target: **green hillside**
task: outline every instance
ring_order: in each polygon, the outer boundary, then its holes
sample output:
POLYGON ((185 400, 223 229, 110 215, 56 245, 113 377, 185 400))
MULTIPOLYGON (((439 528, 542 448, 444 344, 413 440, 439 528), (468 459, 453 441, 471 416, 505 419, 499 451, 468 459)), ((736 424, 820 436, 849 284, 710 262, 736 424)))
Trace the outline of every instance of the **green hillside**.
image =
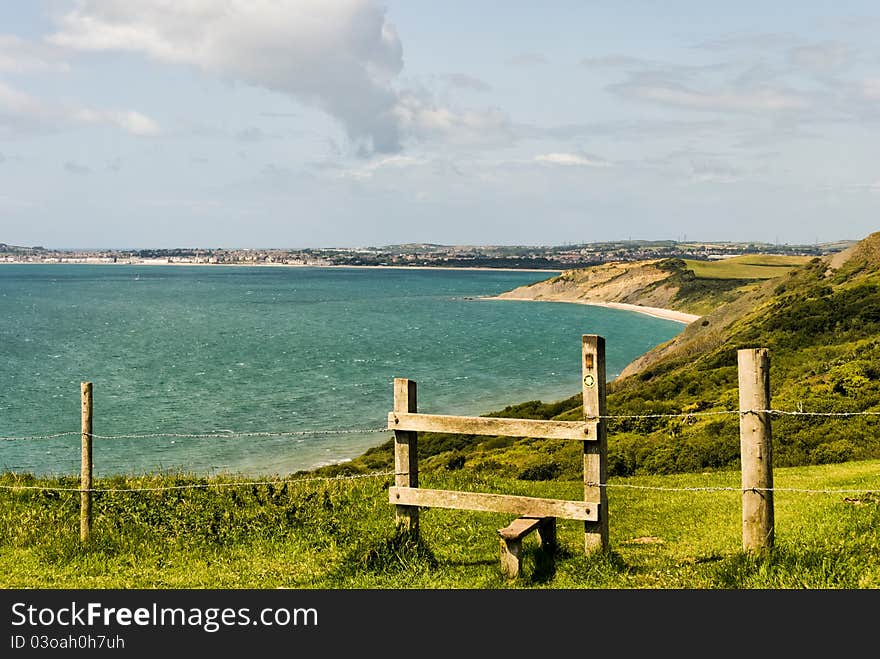
POLYGON ((769 279, 787 274, 791 269, 807 263, 811 257, 802 256, 766 255, 745 255, 714 261, 705 261, 690 259, 682 259, 688 267, 698 278, 719 279, 769 279))
MULTIPOLYGON (((880 247, 880 233, 875 233, 844 253, 812 260, 788 270, 788 274, 737 289, 737 295, 685 329, 678 337, 646 354, 627 368, 608 388, 608 414, 622 416, 700 414, 667 418, 622 418, 609 421, 609 476, 620 476, 738 469, 739 449, 738 406, 736 352, 744 347, 765 347, 770 350, 772 407, 780 410, 831 413, 837 416, 780 415, 773 418, 774 466, 814 465, 880 457, 880 247), (856 412, 873 412, 877 415, 844 416, 856 412)), ((419 447, 424 469, 456 470, 463 467, 528 480, 582 477, 580 448, 561 442, 424 434, 419 447)), ((528 401, 496 412, 496 416, 573 420, 581 416, 579 393, 566 400, 554 402, 528 401)), ((322 470, 326 473, 350 473, 391 466, 390 441, 351 462, 322 470)))

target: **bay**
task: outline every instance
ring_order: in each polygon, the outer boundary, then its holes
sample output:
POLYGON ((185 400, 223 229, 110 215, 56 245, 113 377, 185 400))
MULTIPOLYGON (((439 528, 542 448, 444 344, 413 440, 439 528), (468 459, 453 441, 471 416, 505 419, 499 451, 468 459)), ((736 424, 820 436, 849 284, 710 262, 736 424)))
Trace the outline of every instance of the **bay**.
POLYGON ((0 460, 0 470, 39 475, 75 474, 79 471, 80 382, 94 383, 94 475, 163 473, 281 475, 347 460, 391 437, 383 428, 392 403, 394 377, 417 380, 420 412, 481 415, 526 400, 557 401, 580 391, 580 344, 583 333, 604 335, 609 380, 635 358, 681 331, 680 323, 626 311, 572 304, 480 299, 549 277, 555 273, 497 270, 51 264, 3 264, 0 269, 0 437, 0 460))

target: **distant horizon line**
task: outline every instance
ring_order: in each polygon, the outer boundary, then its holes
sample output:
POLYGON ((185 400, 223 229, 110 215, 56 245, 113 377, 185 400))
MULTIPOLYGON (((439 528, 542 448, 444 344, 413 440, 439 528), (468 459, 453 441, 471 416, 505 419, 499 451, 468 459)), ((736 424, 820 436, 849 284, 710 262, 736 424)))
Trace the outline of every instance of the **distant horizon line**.
POLYGON ((850 239, 844 238, 833 240, 809 242, 773 242, 754 240, 692 240, 628 238, 585 242, 541 243, 449 243, 411 242, 375 245, 344 246, 340 245, 303 246, 299 247, 263 246, 252 247, 240 246, 216 246, 212 247, 185 245, 166 246, 114 247, 48 247, 44 245, 28 245, 0 242, 4 246, 22 249, 40 249, 48 251, 129 251, 152 250, 173 250, 178 249, 216 251, 221 250, 255 251, 264 250, 302 251, 311 250, 377 250, 401 247, 412 247, 417 246, 445 248, 555 248, 613 244, 656 244, 701 245, 711 244, 724 245, 750 245, 798 247, 814 247, 857 242, 861 239, 850 239))

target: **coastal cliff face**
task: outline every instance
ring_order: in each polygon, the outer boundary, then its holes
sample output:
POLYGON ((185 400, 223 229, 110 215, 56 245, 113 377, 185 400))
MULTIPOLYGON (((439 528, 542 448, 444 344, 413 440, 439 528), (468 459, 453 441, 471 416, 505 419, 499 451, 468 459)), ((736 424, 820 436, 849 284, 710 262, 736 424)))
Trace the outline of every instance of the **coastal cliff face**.
MULTIPOLYGON (((509 291, 497 297, 504 299, 631 305, 685 312, 687 307, 677 300, 682 288, 680 277, 675 276, 680 270, 668 267, 668 262, 657 260, 641 262, 614 262, 588 268, 567 271, 555 277, 509 291)), ((723 340, 724 332, 733 320, 753 305, 754 301, 750 296, 742 296, 723 314, 716 314, 712 321, 690 322, 681 335, 641 356, 625 367, 617 379, 628 377, 664 359, 672 353, 680 354, 703 349, 709 343, 716 344, 723 340)))
MULTIPOLYGON (((617 380, 623 380, 669 360, 694 359, 725 344, 738 323, 775 298, 808 262, 806 258, 801 263, 779 261, 778 257, 761 255, 711 263, 698 263, 672 259, 637 262, 614 262, 588 268, 567 271, 555 277, 510 291, 497 297, 505 299, 591 303, 628 307, 634 310, 671 310, 679 313, 686 326, 681 334, 636 359, 621 372, 617 380)), ((853 261, 880 262, 880 232, 840 252, 813 260, 830 275, 853 261)))
POLYGON ((671 272, 658 266, 660 260, 631 263, 609 263, 588 268, 567 271, 558 276, 501 294, 498 298, 550 301, 617 303, 676 309, 674 299, 680 288, 670 282, 671 272))

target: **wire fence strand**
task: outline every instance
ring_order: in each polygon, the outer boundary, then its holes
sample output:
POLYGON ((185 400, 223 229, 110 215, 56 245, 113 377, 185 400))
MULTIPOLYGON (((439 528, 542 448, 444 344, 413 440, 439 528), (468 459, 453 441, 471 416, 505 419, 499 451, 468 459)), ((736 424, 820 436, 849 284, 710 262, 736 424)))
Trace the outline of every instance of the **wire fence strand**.
MULTIPOLYGON (((37 486, 17 485, 0 485, 0 490, 19 490, 65 492, 120 493, 151 492, 219 488, 230 488, 246 486, 261 486, 321 482, 346 481, 400 475, 404 472, 385 471, 368 473, 318 477, 251 481, 238 481, 188 484, 169 486, 121 488, 92 488, 37 486)), ((615 483, 601 483, 587 482, 587 486, 613 489, 617 488, 667 492, 783 492, 815 494, 841 494, 880 495, 880 490, 868 489, 818 489, 779 487, 767 488, 752 488, 712 486, 700 487, 668 487, 615 483)))
MULTIPOLYGON (((100 492, 113 493, 180 490, 290 484, 319 481, 349 480, 397 475, 394 471, 324 477, 285 479, 266 481, 239 481, 189 484, 169 486, 131 488, 92 488, 86 489, 42 486, 0 485, 1 490, 30 490, 64 492, 100 492)), ((241 431, 225 430, 206 433, 140 433, 105 435, 90 433, 90 438, 104 440, 172 438, 189 439, 208 439, 334 435, 391 432, 386 426, 354 429, 320 429, 289 431, 241 431)), ((588 420, 629 420, 667 418, 691 418, 699 416, 762 414, 777 416, 834 417, 880 416, 880 411, 837 412, 767 409, 731 410, 625 415, 601 415, 588 417, 588 420)), ((673 492, 743 492, 752 491, 809 493, 814 494, 878 494, 880 490, 775 488, 707 487, 674 488, 616 483, 586 483, 592 487, 619 488, 673 492)), ((22 436, 1 436, 0 441, 33 440, 48 440, 84 434, 77 431, 66 431, 49 434, 22 436)))
POLYGON ((814 412, 798 410, 758 409, 750 409, 748 410, 725 410, 646 414, 609 414, 589 417, 590 419, 613 420, 631 420, 665 418, 688 418, 704 416, 715 416, 734 415, 741 416, 747 414, 767 414, 773 416, 798 416, 823 417, 880 416, 880 411, 832 412, 814 412))
MULTIPOLYGON (((355 434, 366 434, 390 431, 385 427, 379 428, 351 429, 318 429, 312 430, 290 431, 220 431, 205 433, 137 433, 106 435, 91 433, 84 433, 94 439, 108 440, 127 439, 177 438, 188 439, 212 439, 268 437, 304 436, 355 434)), ((51 434, 24 436, 0 436, 0 441, 35 440, 55 439, 68 436, 80 436, 84 434, 79 431, 68 431, 51 434)))
POLYGON ((880 494, 880 490, 864 489, 812 489, 779 487, 765 488, 719 487, 681 487, 683 488, 638 485, 618 483, 592 483, 585 483, 591 487, 610 488, 621 488, 656 491, 673 492, 784 492, 820 494, 880 494))
POLYGON ((364 474, 358 474, 331 476, 257 481, 238 481, 206 483, 197 483, 169 486, 122 488, 90 488, 86 489, 71 487, 30 486, 24 485, 0 485, 0 489, 7 490, 27 490, 60 492, 125 493, 220 488, 230 488, 235 487, 292 484, 311 482, 345 481, 394 475, 393 471, 385 472, 372 472, 364 474))
POLYGON ((55 439, 68 436, 79 435, 82 433, 75 431, 69 431, 65 432, 61 432, 52 434, 24 436, 8 436, 0 437, 0 441, 34 440, 44 440, 55 439))
MULTIPOLYGON (((203 439, 308 436, 327 435, 358 434, 389 432, 394 430, 387 427, 373 427, 357 429, 318 429, 291 431, 240 431, 226 430, 203 433, 168 432, 160 433, 137 433, 105 435, 92 433, 91 438, 104 440, 164 438, 203 439)), ((768 409, 752 409, 748 410, 715 410, 671 413, 635 414, 607 414, 587 417, 587 420, 634 420, 668 418, 680 418, 687 419, 697 417, 726 416, 752 414, 767 414, 773 416, 836 417, 880 416, 880 411, 827 412, 815 411, 768 409)), ((33 440, 46 440, 82 435, 81 431, 65 431, 50 434, 23 436, 0 436, 0 441, 33 440)))

